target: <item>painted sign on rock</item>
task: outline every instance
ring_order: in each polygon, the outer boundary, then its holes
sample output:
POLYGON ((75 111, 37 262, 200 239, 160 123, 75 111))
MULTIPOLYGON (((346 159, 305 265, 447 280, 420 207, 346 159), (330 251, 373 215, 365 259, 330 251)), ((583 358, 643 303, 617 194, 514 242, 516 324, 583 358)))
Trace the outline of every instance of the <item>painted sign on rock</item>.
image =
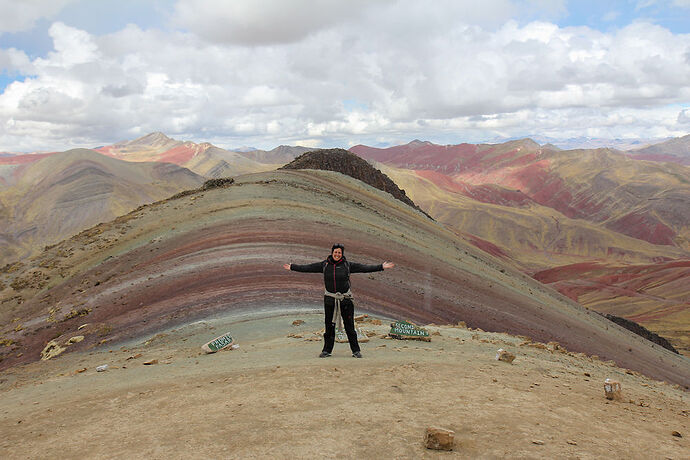
POLYGON ((203 345, 202 348, 206 353, 214 353, 218 351, 232 346, 234 341, 230 334, 231 333, 227 333, 222 335, 203 345))
POLYGON ((388 336, 398 339, 407 339, 427 341, 431 341, 431 338, 429 334, 425 329, 407 321, 397 321, 391 324, 391 329, 388 336))

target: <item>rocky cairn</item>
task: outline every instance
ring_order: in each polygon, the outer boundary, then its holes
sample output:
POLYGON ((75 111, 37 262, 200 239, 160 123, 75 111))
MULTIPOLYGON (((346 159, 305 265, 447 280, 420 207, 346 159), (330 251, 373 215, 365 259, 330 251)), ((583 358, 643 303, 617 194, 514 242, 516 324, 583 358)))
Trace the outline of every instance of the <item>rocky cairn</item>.
POLYGON ((428 427, 425 436, 425 446, 427 449, 438 450, 444 450, 449 451, 453 450, 454 444, 454 431, 442 428, 434 427, 428 427))
POLYGON ((406 195, 405 191, 399 188, 389 177, 360 157, 346 150, 337 148, 333 149, 322 149, 304 153, 288 164, 278 168, 283 170, 312 169, 325 170, 337 172, 350 176, 380 190, 390 193, 393 197, 430 217, 427 213, 422 210, 406 195))

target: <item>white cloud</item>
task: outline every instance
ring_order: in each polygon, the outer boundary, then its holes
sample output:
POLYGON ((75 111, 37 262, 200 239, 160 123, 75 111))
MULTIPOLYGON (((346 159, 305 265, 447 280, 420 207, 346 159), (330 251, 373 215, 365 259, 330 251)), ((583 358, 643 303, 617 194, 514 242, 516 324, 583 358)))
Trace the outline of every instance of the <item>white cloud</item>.
POLYGON ((31 29, 37 20, 43 18, 50 18, 54 16, 67 5, 78 0, 0 0, 0 34, 4 32, 16 32, 31 29))
POLYGON ((25 52, 13 48, 8 49, 0 49, 0 72, 28 74, 32 72, 33 67, 29 58, 25 52))
POLYGON ((479 6, 475 0, 436 0, 432 1, 400 0, 282 0, 177 0, 172 22, 206 40, 219 43, 249 45, 265 45, 297 42, 324 30, 340 25, 375 19, 372 25, 375 29, 381 27, 405 39, 408 34, 447 27, 458 22, 483 26, 498 26, 511 17, 539 17, 543 19, 552 19, 566 14, 566 0, 483 0, 479 6))
POLYGON ((70 27, 60 22, 55 22, 49 29, 49 34, 53 41, 54 47, 54 51, 50 53, 46 59, 37 59, 38 65, 50 65, 68 68, 78 64, 97 61, 99 57, 97 46, 92 36, 81 30, 70 27))
MULTIPOLYGON (((266 147, 306 140, 314 143, 347 145, 368 139, 454 138, 454 142, 536 133, 574 137, 593 131, 619 138, 629 134, 648 137, 686 134, 687 125, 677 111, 690 102, 690 35, 674 34, 662 27, 641 22, 607 33, 584 27, 561 28, 545 19, 526 23, 510 20, 519 8, 537 3, 528 1, 486 0, 480 9, 474 1, 440 1, 429 4, 410 0, 363 2, 356 11, 341 11, 345 2, 322 2, 323 12, 296 18, 312 2, 299 2, 288 12, 284 2, 223 2, 224 9, 189 9, 188 30, 164 31, 130 25, 113 34, 97 36, 58 22, 49 27, 55 49, 44 57, 32 59, 19 50, 0 50, 0 67, 29 75, 24 82, 15 82, 0 93, 0 150, 60 149, 78 145, 99 145, 159 130, 173 136, 229 146, 246 145, 266 147), (265 37, 259 13, 264 11, 267 24, 297 21, 265 37), (248 26, 226 36, 222 31, 222 18, 248 26), (201 19, 212 21, 215 10, 219 20, 204 34, 201 19)), ((181 0, 177 13, 196 4, 181 0)), ((558 7, 548 14, 561 14, 558 7)))
POLYGON ((638 0, 636 6, 636 10, 641 10, 659 4, 663 6, 673 6, 683 8, 690 8, 690 0, 638 0))
POLYGON ((294 145, 298 145, 306 147, 315 148, 320 147, 323 140, 319 139, 294 139, 293 141, 294 145))
POLYGON ((365 0, 350 0, 346 1, 336 0, 292 0, 288 2, 283 0, 179 0, 175 6, 174 23, 208 40, 224 43, 257 44, 283 43, 297 41, 317 31, 344 20, 355 17, 370 3, 365 0))
POLYGON ((677 119, 677 123, 680 125, 684 125, 689 127, 690 129, 690 109, 684 109, 678 113, 677 119))
POLYGON ((259 85, 248 88, 245 94, 243 95, 241 103, 247 107, 264 107, 288 105, 297 102, 297 100, 291 96, 289 91, 265 85, 259 85))

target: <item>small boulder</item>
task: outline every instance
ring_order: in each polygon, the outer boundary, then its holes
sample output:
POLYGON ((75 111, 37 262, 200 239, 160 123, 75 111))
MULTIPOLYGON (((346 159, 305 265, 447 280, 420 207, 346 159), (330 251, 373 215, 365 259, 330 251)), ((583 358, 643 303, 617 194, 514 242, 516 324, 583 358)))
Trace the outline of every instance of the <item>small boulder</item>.
POLYGON ((512 363, 516 356, 514 354, 500 348, 497 352, 495 360, 503 361, 508 363, 512 363))
POLYGON ((548 342, 547 345, 548 349, 552 352, 559 351, 564 352, 562 351, 566 351, 558 342, 552 341, 550 342, 548 342))
POLYGON ((606 379, 604 383, 604 387, 606 399, 611 400, 618 400, 618 401, 622 400, 621 384, 614 380, 610 379, 606 379))
POLYGON ((78 343, 84 340, 84 336, 80 335, 78 336, 74 336, 67 340, 66 345, 71 345, 75 343, 78 343))
POLYGON ((41 360, 48 360, 53 358, 59 355, 67 349, 59 345, 59 343, 52 339, 46 346, 41 353, 41 360))
POLYGON ((297 320, 293 321, 292 324, 294 326, 298 326, 305 323, 303 322, 305 321, 297 319, 299 320, 297 320))
POLYGON ((428 427, 426 431, 425 440, 425 447, 428 449, 452 451, 453 450, 454 442, 454 431, 436 427, 428 427))

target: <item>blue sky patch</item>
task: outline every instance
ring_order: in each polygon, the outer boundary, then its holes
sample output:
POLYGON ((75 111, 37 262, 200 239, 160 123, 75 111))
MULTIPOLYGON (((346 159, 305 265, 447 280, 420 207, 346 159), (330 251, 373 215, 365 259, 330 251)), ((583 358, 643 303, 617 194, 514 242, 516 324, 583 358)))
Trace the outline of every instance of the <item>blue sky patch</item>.
POLYGON ((0 72, 0 93, 4 92, 6 87, 10 85, 13 81, 24 81, 26 77, 22 75, 10 75, 5 72, 0 72))
POLYGON ((369 111, 369 106, 364 103, 354 99, 343 100, 343 106, 347 112, 360 111, 369 111))
POLYGON ((619 29, 638 21, 648 22, 662 26, 674 33, 690 33, 690 9, 675 6, 671 0, 650 1, 628 0, 621 1, 601 0, 579 0, 567 2, 568 15, 554 22, 563 27, 572 26, 587 26, 594 29, 606 32, 612 30, 619 29))

